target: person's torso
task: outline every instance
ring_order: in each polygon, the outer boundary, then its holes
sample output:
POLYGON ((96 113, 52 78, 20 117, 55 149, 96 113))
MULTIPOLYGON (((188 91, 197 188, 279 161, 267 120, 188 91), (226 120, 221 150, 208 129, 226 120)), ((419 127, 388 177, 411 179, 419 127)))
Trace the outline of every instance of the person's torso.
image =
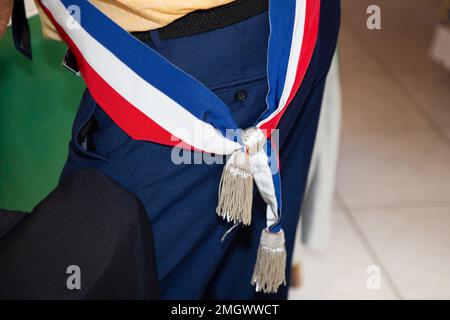
MULTIPOLYGON (((145 31, 157 29, 167 25, 193 11, 209 9, 230 3, 236 0, 140 0, 90 0, 91 3, 101 10, 101 11, 127 31, 145 31)), ((58 40, 59 37, 55 28, 45 14, 40 9, 40 14, 42 23, 44 36, 48 38, 58 40)))

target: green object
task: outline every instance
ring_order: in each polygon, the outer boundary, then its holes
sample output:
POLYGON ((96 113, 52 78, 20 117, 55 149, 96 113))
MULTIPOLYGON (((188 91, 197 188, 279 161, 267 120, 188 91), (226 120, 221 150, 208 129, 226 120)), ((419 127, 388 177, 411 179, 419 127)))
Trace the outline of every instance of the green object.
POLYGON ((11 29, 0 41, 0 208, 12 210, 29 211, 47 195, 56 185, 67 156, 72 123, 84 88, 83 80, 60 66, 66 50, 66 44, 44 39, 42 35, 39 17, 29 19, 32 37, 33 61, 30 61, 16 51, 12 42, 11 29))

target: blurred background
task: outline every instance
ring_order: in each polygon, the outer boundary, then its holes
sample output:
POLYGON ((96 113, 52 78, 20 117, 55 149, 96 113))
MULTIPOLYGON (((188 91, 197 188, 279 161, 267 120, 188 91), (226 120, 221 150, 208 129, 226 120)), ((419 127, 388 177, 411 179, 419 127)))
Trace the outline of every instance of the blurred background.
POLYGON ((450 71, 441 62, 450 60, 450 44, 449 1, 435 0, 342 0, 342 25, 338 51, 339 59, 340 85, 342 89, 342 118, 336 182, 332 212, 329 217, 318 211, 330 225, 330 231, 318 226, 318 239, 297 248, 300 276, 299 287, 291 291, 292 299, 450 299, 450 71), (365 10, 375 3, 381 8, 381 30, 369 30, 365 24, 369 16, 365 10), (371 277, 380 276, 380 287, 370 285, 371 277), (447 37, 441 35, 437 30, 447 30, 447 37), (431 58, 439 52, 438 63, 431 58), (369 266, 379 267, 379 273, 373 271, 369 266))
MULTIPOLYGON (((293 267, 294 285, 290 293, 290 299, 450 299, 450 43, 449 0, 342 0, 342 26, 338 52, 328 81, 304 207, 293 267), (380 8, 381 29, 369 30, 366 23, 370 15, 366 9, 375 4, 380 8)), ((28 5, 32 33, 34 62, 30 63, 14 51, 10 31, 0 43, 0 208, 29 211, 55 186, 66 157, 71 125, 84 86, 81 79, 59 67, 66 48, 63 44, 44 40, 40 33, 39 21, 32 5, 28 5)))
POLYGON ((62 68, 61 62, 66 50, 65 44, 44 39, 42 35, 40 22, 33 0, 25 0, 31 30, 33 61, 29 61, 15 50, 10 29, 0 42, 0 202, 0 208, 15 210, 29 211, 56 186, 62 167, 66 161, 71 127, 84 87, 82 79, 62 68))

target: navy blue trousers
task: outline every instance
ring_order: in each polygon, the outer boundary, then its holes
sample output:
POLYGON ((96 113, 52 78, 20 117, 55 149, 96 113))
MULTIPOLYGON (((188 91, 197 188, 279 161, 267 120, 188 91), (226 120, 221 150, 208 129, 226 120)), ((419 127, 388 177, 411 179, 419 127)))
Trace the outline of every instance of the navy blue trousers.
MULTIPOLYGON (((83 168, 94 168, 102 172, 133 193, 142 201, 153 226, 159 284, 162 299, 224 299, 287 298, 287 287, 283 287, 274 295, 257 294, 250 283, 261 231, 265 226, 265 214, 266 206, 258 194, 254 200, 252 226, 235 228, 223 243, 220 239, 231 226, 215 215, 218 186, 223 167, 219 165, 206 165, 174 164, 171 160, 172 148, 152 143, 133 140, 112 122, 86 91, 75 119, 68 160, 62 174, 62 179, 71 172, 83 168), (90 126, 94 118, 97 126, 90 126)), ((239 126, 243 128, 252 126, 265 108, 267 39, 269 32, 268 17, 265 13, 228 27, 193 36, 161 41, 154 36, 154 48, 171 62, 204 83, 227 104, 239 126)), ((297 223, 315 137, 325 79, 335 49, 340 17, 339 1, 322 1, 319 38, 308 72, 298 93, 279 124, 283 212, 283 227, 285 231, 289 267, 291 260, 297 223)))

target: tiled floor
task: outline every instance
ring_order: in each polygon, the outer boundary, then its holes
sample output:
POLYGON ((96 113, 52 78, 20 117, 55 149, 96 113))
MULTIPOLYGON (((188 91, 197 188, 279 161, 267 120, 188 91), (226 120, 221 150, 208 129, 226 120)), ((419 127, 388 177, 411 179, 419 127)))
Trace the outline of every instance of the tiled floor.
POLYGON ((450 75, 430 60, 428 54, 441 0, 342 0, 343 20, 340 42, 340 64, 343 93, 343 126, 336 195, 336 207, 333 218, 331 242, 322 252, 302 248, 302 288, 291 290, 291 299, 350 299, 413 299, 450 298, 450 75), (381 7, 382 30, 372 31, 366 28, 366 7, 376 3, 381 7), (365 284, 369 276, 366 272, 368 265, 377 265, 381 270, 381 290, 369 290, 365 284))

